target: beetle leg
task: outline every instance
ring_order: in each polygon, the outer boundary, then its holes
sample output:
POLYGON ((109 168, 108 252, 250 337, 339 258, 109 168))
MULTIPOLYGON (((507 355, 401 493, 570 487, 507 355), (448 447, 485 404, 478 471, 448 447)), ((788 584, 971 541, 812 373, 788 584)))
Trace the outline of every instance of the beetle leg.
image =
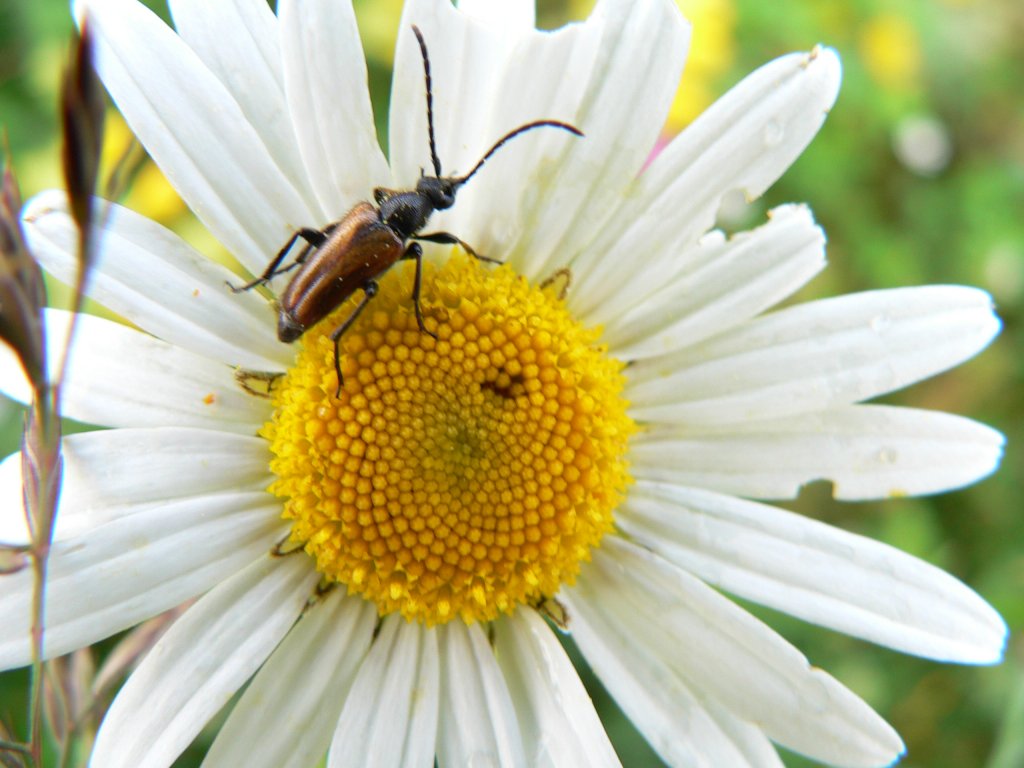
POLYGON ((340 366, 340 337, 348 330, 378 291, 378 285, 375 281, 371 280, 363 285, 364 294, 363 298, 350 315, 337 327, 331 332, 330 337, 334 344, 334 364, 338 382, 338 386, 335 395, 336 399, 340 397, 340 393, 343 385, 343 378, 340 366))
POLYGON ((321 231, 309 228, 302 228, 293 233, 286 243, 270 263, 262 275, 254 280, 241 286, 236 286, 228 282, 228 287, 235 293, 246 291, 267 283, 274 277, 287 272, 304 262, 311 250, 320 246, 327 240, 327 235, 336 226, 333 224, 321 231), (296 257, 294 262, 284 267, 279 269, 280 264, 285 258, 295 243, 300 237, 305 240, 306 244, 296 257))
POLYGON ((502 264, 500 260, 478 254, 474 249, 465 242, 456 236, 446 232, 436 232, 438 233, 418 234, 413 236, 412 239, 432 242, 442 244, 457 244, 473 257, 479 260, 497 264, 502 264))
POLYGON ((381 187, 373 189, 373 198, 378 206, 384 202, 387 199, 399 193, 399 191, 381 187))
POLYGON ((413 295, 412 295, 417 322, 421 332, 429 335, 437 341, 438 335, 427 329, 424 322, 421 309, 420 298, 422 275, 422 249, 420 245, 414 242, 408 246, 402 258, 405 259, 414 259, 416 262, 416 267, 414 279, 413 295))
POLYGON ((539 287, 543 290, 561 280, 564 282, 557 294, 560 301, 565 299, 572 282, 572 271, 567 267, 563 267, 556 270, 548 277, 539 283, 539 287))

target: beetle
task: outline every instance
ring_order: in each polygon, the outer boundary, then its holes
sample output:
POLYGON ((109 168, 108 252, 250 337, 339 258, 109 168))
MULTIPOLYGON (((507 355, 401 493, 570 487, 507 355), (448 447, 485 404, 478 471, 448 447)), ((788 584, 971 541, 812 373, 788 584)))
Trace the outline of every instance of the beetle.
POLYGON ((235 294, 266 284, 274 277, 298 268, 279 300, 278 337, 281 342, 291 343, 361 289, 364 295, 349 316, 330 333, 335 349, 334 363, 338 382, 336 397, 340 395, 343 380, 340 365, 340 340, 379 290, 377 280, 398 261, 412 259, 416 264, 412 296, 418 329, 436 339, 437 335, 425 327, 420 302, 423 250, 417 241, 457 245, 478 260, 496 263, 501 261, 481 255, 458 237, 448 232, 421 233, 432 213, 452 207, 459 189, 474 176, 492 155, 512 138, 536 128, 549 127, 564 130, 576 136, 583 136, 581 131, 568 123, 547 119, 526 123, 509 132, 495 143, 466 175, 444 177, 436 149, 433 121, 433 100, 429 57, 425 40, 420 30, 413 24, 412 29, 418 42, 424 66, 429 146, 434 174, 426 175, 422 170, 414 190, 401 191, 379 188, 373 191, 374 203, 364 201, 357 204, 340 219, 321 229, 302 228, 293 233, 259 278, 241 286, 228 285, 235 294), (281 267, 282 263, 300 238, 306 242, 291 263, 281 267))

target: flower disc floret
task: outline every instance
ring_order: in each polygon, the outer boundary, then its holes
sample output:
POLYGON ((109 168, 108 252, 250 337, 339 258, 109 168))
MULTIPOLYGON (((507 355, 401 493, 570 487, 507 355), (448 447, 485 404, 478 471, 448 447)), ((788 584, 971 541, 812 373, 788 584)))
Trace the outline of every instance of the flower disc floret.
POLYGON ((553 290, 534 286, 507 267, 483 267, 473 260, 455 256, 439 269, 426 265, 421 300, 426 323, 437 339, 419 330, 411 302, 412 270, 385 277, 378 295, 343 338, 341 367, 345 383, 338 398, 330 331, 354 310, 353 300, 306 334, 294 368, 275 386, 275 414, 263 431, 274 453, 272 492, 285 499, 284 516, 292 522, 291 542, 304 547, 323 576, 376 603, 381 614, 397 613, 432 626, 460 616, 466 623, 491 620, 523 603, 536 604, 573 582, 581 564, 612 526, 612 515, 629 481, 625 453, 633 429, 622 394, 622 366, 598 344, 598 331, 578 325, 553 290))

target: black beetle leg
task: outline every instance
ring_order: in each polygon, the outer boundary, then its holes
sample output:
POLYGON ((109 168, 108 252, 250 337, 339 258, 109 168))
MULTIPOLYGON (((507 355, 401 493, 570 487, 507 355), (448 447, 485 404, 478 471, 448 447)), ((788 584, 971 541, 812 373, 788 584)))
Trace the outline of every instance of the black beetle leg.
POLYGON ((381 187, 373 189, 373 198, 378 206, 387 199, 400 193, 398 192, 400 191, 381 187))
POLYGON ((327 240, 327 235, 335 226, 331 225, 322 231, 309 228, 303 228, 295 231, 271 262, 261 276, 252 281, 241 286, 235 286, 228 282, 228 287, 235 293, 246 291, 267 283, 274 277, 287 272, 304 262, 311 250, 320 246, 327 240), (279 269, 281 263, 295 243, 300 237, 305 240, 306 244, 296 257, 293 263, 279 269))
POLYGON ((363 286, 364 296, 352 313, 337 327, 331 332, 330 337, 334 344, 334 364, 338 382, 335 398, 339 398, 343 383, 343 378, 340 366, 340 337, 348 330, 378 291, 378 284, 371 279, 363 286))
POLYGON ((568 292, 572 282, 572 273, 569 267, 563 267, 558 269, 540 283, 539 286, 542 290, 551 286, 560 280, 565 280, 557 295, 560 300, 564 300, 568 292))
POLYGON ((402 258, 405 259, 415 259, 416 265, 414 280, 413 295, 414 308, 419 330, 437 340, 438 338, 437 334, 426 328, 422 314, 420 299, 422 276, 422 247, 417 243, 414 242, 409 244, 402 258))
POLYGON ((502 264, 500 260, 478 254, 474 249, 465 242, 453 234, 445 232, 435 232, 437 233, 420 234, 414 235, 412 239, 432 242, 442 244, 457 244, 473 257, 479 260, 497 264, 502 264))

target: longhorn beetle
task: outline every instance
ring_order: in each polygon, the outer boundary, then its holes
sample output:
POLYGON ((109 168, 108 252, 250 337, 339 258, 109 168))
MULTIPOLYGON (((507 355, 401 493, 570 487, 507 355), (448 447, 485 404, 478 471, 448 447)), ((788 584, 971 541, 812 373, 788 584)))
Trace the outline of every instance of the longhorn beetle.
POLYGON ((478 260, 496 263, 500 261, 479 254, 455 235, 446 232, 420 233, 434 211, 452 208, 458 191, 500 147, 513 138, 532 129, 543 127, 559 128, 577 136, 584 135, 574 126, 555 120, 540 120, 524 124, 506 134, 491 147, 468 173, 462 176, 443 176, 435 144, 430 64, 426 43, 420 30, 413 24, 412 29, 418 42, 424 66, 429 146, 434 175, 425 175, 422 169, 414 191, 400 191, 378 188, 373 191, 375 205, 367 201, 359 202, 341 219, 321 229, 303 228, 294 232, 260 277, 242 286, 228 285, 236 293, 264 285, 276 276, 300 267, 279 299, 278 339, 289 344, 344 302, 358 289, 362 289, 363 297, 348 317, 330 333, 335 355, 334 363, 338 381, 337 397, 341 392, 340 338, 352 325, 378 291, 377 279, 399 260, 414 259, 416 265, 412 297, 419 330, 435 338, 436 334, 425 328, 420 303, 422 268, 422 248, 417 241, 458 245, 478 260), (292 262, 282 267, 282 263, 299 238, 306 242, 292 262))

